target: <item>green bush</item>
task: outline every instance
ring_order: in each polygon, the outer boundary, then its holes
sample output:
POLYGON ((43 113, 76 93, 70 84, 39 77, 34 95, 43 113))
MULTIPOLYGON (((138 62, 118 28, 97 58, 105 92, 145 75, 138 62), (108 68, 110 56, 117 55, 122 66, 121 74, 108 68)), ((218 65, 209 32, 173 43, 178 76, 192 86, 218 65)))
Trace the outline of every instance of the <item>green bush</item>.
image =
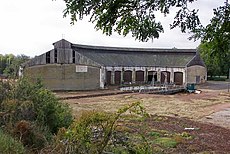
POLYGON ((22 143, 16 140, 9 135, 5 133, 0 129, 0 153, 7 154, 15 153, 16 154, 22 154, 26 153, 25 149, 22 143))
POLYGON ((34 84, 30 82, 26 79, 22 79, 17 82, 16 82, 14 86, 8 95, 8 98, 4 100, 2 106, 5 111, 13 111, 12 119, 10 120, 14 120, 11 122, 16 122, 21 120, 25 120, 34 121, 40 124, 41 125, 48 126, 48 127, 52 133, 56 133, 60 127, 67 127, 71 124, 73 119, 70 107, 67 105, 59 101, 52 92, 44 88, 43 87, 39 79, 36 84, 34 84))
POLYGON ((113 113, 99 112, 91 111, 85 112, 72 124, 70 128, 66 130, 64 129, 60 130, 57 136, 56 143, 55 147, 56 153, 70 153, 86 154, 84 153, 91 154, 99 154, 108 152, 109 153, 141 153, 151 153, 150 147, 147 142, 141 134, 138 134, 139 138, 138 144, 136 144, 136 138, 129 133, 131 131, 123 131, 125 130, 118 127, 126 127, 125 125, 121 126, 118 125, 119 121, 125 121, 122 115, 128 111, 136 115, 141 118, 145 117, 147 115, 142 106, 138 102, 130 105, 121 109, 117 113, 111 114, 113 113))
POLYGON ((2 104, 3 100, 7 99, 7 97, 9 93, 9 92, 11 89, 10 82, 3 82, 1 79, 0 82, 0 111, 2 111, 2 104))
POLYGON ((26 79, 24 78, 16 81, 12 84, 5 84, 1 86, 0 90, 8 93, 1 97, 0 126, 4 126, 8 130, 10 134, 15 135, 22 139, 23 143, 27 146, 34 149, 39 149, 43 147, 47 142, 47 141, 51 139, 53 134, 57 133, 58 129, 65 127, 67 128, 72 123, 73 119, 70 107, 67 105, 59 101, 52 92, 44 88, 40 80, 35 83, 31 83, 26 79), (28 125, 27 130, 28 135, 20 136, 20 129, 19 124, 24 124, 28 125))

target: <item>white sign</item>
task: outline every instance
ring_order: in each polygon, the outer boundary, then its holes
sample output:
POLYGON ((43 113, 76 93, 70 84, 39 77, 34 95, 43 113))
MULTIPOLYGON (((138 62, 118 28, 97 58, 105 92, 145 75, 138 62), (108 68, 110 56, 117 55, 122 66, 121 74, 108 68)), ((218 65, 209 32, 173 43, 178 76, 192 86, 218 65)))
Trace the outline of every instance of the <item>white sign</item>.
POLYGON ((76 72, 87 72, 88 71, 88 67, 87 66, 83 66, 77 65, 76 68, 76 72))

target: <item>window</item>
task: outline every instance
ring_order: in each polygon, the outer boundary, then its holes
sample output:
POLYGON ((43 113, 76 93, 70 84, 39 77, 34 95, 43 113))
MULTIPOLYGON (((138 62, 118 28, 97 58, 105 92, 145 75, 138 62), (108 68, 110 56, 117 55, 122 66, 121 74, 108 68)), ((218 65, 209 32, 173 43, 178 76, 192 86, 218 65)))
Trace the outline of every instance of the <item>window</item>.
POLYGON ((47 52, 46 55, 46 62, 47 64, 50 63, 50 52, 47 52))
POLYGON ((54 52, 54 63, 57 63, 57 49, 55 49, 54 52))
POLYGON ((75 63, 75 51, 73 49, 72 54, 72 62, 75 63))

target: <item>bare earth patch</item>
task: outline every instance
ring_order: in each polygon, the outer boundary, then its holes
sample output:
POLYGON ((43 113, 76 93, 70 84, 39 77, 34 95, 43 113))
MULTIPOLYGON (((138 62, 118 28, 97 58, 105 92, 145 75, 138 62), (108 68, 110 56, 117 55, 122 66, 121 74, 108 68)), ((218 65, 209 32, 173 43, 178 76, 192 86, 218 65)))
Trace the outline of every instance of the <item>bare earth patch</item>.
POLYGON ((153 114, 172 116, 186 117, 191 119, 198 120, 217 111, 223 107, 230 107, 230 97, 228 93, 219 92, 213 91, 204 91, 200 94, 192 94, 186 93, 171 95, 164 95, 144 94, 140 94, 136 93, 128 94, 107 96, 90 98, 74 99, 65 100, 65 102, 69 104, 73 108, 74 114, 78 114, 84 110, 102 110, 110 112, 114 112, 118 109, 128 104, 138 101, 140 101, 146 109, 148 113, 153 114))
MULTIPOLYGON (((112 112, 116 112, 120 108, 128 104, 139 101, 146 109, 149 114, 159 117, 163 117, 163 120, 159 121, 152 120, 151 118, 147 120, 147 124, 150 129, 165 130, 176 133, 182 133, 186 131, 194 137, 192 140, 187 140, 182 142, 174 149, 168 149, 162 153, 224 153, 230 153, 230 94, 227 90, 227 83, 223 82, 209 82, 196 88, 203 90, 201 94, 180 93, 173 95, 165 95, 145 94, 133 93, 98 97, 63 100, 73 108, 74 115, 77 116, 84 110, 94 110, 112 112), (194 130, 185 130, 185 127, 194 128, 194 130)), ((75 95, 72 92, 71 95, 75 95)))

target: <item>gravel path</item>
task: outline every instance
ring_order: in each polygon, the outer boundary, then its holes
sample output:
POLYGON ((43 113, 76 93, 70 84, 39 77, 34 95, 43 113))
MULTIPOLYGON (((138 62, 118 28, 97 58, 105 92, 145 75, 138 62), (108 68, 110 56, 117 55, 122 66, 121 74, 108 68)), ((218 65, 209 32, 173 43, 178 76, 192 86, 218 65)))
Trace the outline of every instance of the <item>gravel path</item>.
POLYGON ((215 112, 201 119, 202 122, 209 123, 219 126, 224 127, 230 129, 230 91, 229 93, 230 89, 229 88, 230 82, 224 82, 210 81, 206 83, 205 84, 198 87, 205 91, 216 91, 221 93, 229 98, 227 102, 224 104, 218 104, 211 107, 214 111, 215 112))

